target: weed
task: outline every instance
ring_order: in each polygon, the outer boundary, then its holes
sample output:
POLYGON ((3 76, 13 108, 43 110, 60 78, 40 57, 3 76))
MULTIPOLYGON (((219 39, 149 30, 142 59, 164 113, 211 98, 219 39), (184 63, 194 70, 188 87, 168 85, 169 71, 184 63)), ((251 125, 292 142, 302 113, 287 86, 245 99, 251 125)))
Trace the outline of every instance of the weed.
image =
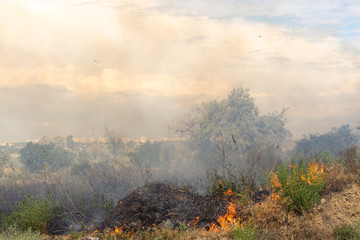
POLYGON ((4 218, 3 223, 5 226, 10 225, 17 225, 19 229, 24 231, 30 228, 35 231, 38 231, 42 233, 47 233, 47 227, 50 222, 55 216, 55 209, 52 205, 51 202, 46 199, 41 200, 37 200, 31 197, 30 196, 27 200, 22 202, 17 205, 13 211, 9 216, 4 218))
POLYGON ((189 227, 184 223, 181 222, 181 224, 180 222, 178 228, 180 232, 184 232, 188 230, 189 227))
POLYGON ((352 225, 344 223, 344 224, 341 225, 336 227, 334 230, 334 232, 336 239, 341 240, 351 240, 360 239, 360 231, 354 228, 352 225))
POLYGON ((230 190, 234 192, 240 193, 241 192, 248 192, 254 190, 255 186, 255 180, 250 177, 242 173, 238 174, 234 174, 233 172, 229 170, 227 176, 228 174, 228 177, 224 177, 218 174, 219 173, 215 170, 209 175, 210 179, 210 183, 211 181, 209 188, 210 193, 214 195, 215 196, 223 196, 226 192, 230 190))
POLYGON ((232 188, 236 187, 233 185, 235 185, 233 181, 227 179, 221 176, 215 171, 210 176, 211 183, 209 191, 214 195, 216 196, 220 196, 224 195, 224 193, 230 189, 235 190, 232 188))
POLYGON ((25 231, 24 231, 16 225, 14 224, 10 225, 7 226, 7 227, 0 236, 0 240, 41 240, 40 234, 41 233, 32 231, 30 228, 25 231))
POLYGON ((79 239, 79 238, 84 236, 85 232, 78 232, 74 233, 76 232, 71 232, 70 235, 70 239, 79 239))
POLYGON ((235 226, 233 229, 233 235, 234 239, 239 240, 256 240, 258 237, 258 230, 256 226, 252 223, 251 222, 247 222, 239 226, 235 226))

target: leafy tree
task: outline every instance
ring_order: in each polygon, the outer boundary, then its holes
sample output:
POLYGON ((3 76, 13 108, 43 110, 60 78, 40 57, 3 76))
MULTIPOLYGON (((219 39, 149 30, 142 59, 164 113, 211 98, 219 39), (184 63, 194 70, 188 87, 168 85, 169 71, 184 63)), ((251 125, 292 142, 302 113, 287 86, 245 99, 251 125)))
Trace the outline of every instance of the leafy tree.
POLYGON ((4 152, 5 151, 0 151, 0 168, 4 167, 6 163, 10 160, 10 155, 4 152))
POLYGON ((54 170, 59 170, 57 169, 63 168, 70 165, 71 161, 74 157, 74 155, 62 148, 58 147, 53 143, 47 144, 42 144, 29 142, 25 147, 20 150, 20 160, 26 167, 30 172, 36 172, 42 169, 46 168, 50 168, 54 170))
POLYGON ((74 136, 70 135, 66 137, 66 145, 68 149, 74 150, 74 142, 73 137, 74 136))
POLYGON ((64 138, 60 136, 57 136, 53 138, 50 143, 56 144, 54 145, 59 148, 64 148, 65 146, 65 142, 64 138))
POLYGON ((187 137, 192 143, 199 155, 199 158, 206 159, 213 159, 216 168, 216 159, 220 158, 223 171, 223 175, 225 175, 225 167, 227 159, 233 158, 238 159, 249 151, 266 145, 272 146, 276 149, 278 146, 286 137, 291 135, 289 131, 285 128, 285 109, 281 113, 276 112, 261 116, 258 109, 254 103, 254 99, 250 97, 249 89, 238 88, 232 90, 228 95, 227 99, 220 101, 212 101, 203 103, 195 108, 180 121, 169 128, 173 131, 187 137), (213 156, 217 156, 214 160, 213 156))
POLYGON ((304 135, 303 138, 297 141, 296 145, 293 151, 298 154, 302 152, 312 155, 316 153, 320 153, 326 150, 333 154, 337 154, 355 145, 359 139, 359 135, 352 133, 352 130, 349 125, 343 125, 338 128, 333 128, 330 132, 323 134, 309 134, 309 136, 304 135))
POLYGON ((118 133, 116 130, 105 128, 105 135, 106 143, 112 155, 114 160, 116 160, 116 157, 119 152, 119 151, 124 150, 125 144, 124 137, 125 139, 125 133, 123 132, 118 133))
POLYGON ((147 141, 139 147, 138 151, 134 154, 132 156, 132 161, 140 161, 141 164, 144 164, 148 166, 158 166, 161 162, 162 158, 161 147, 162 143, 160 142, 156 142, 152 143, 148 141, 147 141))

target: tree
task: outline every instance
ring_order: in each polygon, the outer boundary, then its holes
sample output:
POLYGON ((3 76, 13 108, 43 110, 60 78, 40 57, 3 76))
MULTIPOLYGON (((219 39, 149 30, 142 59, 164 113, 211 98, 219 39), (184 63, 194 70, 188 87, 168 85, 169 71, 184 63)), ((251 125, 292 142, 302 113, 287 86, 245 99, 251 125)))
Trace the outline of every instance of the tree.
POLYGON ((326 150, 333 154, 337 154, 355 145, 359 139, 359 135, 352 133, 352 130, 348 124, 347 125, 343 125, 338 128, 332 128, 332 130, 326 133, 322 134, 309 134, 308 136, 304 135, 303 138, 297 141, 296 145, 293 151, 298 154, 302 152, 313 155, 317 152, 320 153, 326 150))
POLYGON ((112 155, 114 160, 116 160, 116 156, 119 151, 124 150, 125 144, 124 137, 125 139, 125 134, 124 132, 120 132, 120 133, 113 129, 111 129, 105 128, 105 135, 106 143, 112 155))
POLYGON ((58 136, 54 137, 51 141, 51 143, 55 144, 56 147, 60 148, 64 148, 65 146, 65 142, 64 138, 60 136, 58 136))
POLYGON ((66 137, 66 145, 68 149, 74 150, 74 142, 73 137, 74 136, 70 135, 66 137))
POLYGON ((217 163, 219 158, 225 176, 225 166, 228 159, 233 158, 238 159, 243 156, 248 152, 264 145, 270 145, 275 148, 288 136, 292 135, 285 127, 285 110, 279 113, 275 112, 261 117, 258 109, 254 103, 254 99, 250 97, 249 89, 238 88, 232 90, 228 95, 227 99, 220 101, 212 101, 203 103, 196 107, 181 120, 170 127, 171 130, 188 138, 192 143, 198 153, 200 158, 207 159, 214 159, 213 166, 217 167, 217 163), (215 160, 213 156, 217 156, 215 160))
POLYGON ((74 155, 62 148, 58 147, 53 143, 47 144, 42 144, 29 142, 25 147, 20 150, 20 160, 26 167, 30 172, 36 172, 46 168, 49 168, 53 170, 57 170, 65 167, 70 165, 71 161, 74 157, 74 155))
POLYGON ((148 141, 142 144, 141 144, 137 152, 133 154, 132 155, 131 159, 133 162, 136 161, 140 161, 140 163, 147 166, 158 167, 162 162, 162 153, 161 149, 162 143, 160 142, 156 142, 152 143, 148 141))
POLYGON ((1 168, 2 168, 7 164, 10 159, 10 155, 6 153, 5 152, 0 150, 0 171, 1 173, 1 168))

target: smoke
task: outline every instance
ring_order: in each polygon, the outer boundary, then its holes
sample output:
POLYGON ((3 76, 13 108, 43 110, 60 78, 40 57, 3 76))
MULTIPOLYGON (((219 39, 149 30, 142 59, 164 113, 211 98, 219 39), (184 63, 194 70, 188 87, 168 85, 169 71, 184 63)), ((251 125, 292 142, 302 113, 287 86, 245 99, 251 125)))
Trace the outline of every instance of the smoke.
MULTIPOLYGON (((156 138, 165 137, 167 132, 161 129, 170 121, 178 119, 191 105, 212 99, 221 99, 234 87, 250 88, 262 112, 266 113, 285 107, 289 107, 288 118, 289 127, 296 137, 315 131, 326 131, 330 126, 339 125, 340 116, 345 116, 354 125, 359 117, 356 104, 359 100, 359 57, 351 44, 345 44, 343 40, 329 32, 314 36, 311 26, 307 32, 301 26, 301 16, 292 3, 273 8, 272 16, 287 10, 300 17, 292 17, 293 25, 286 25, 278 19, 275 25, 267 15, 267 8, 256 10, 252 4, 230 2, 221 8, 222 4, 211 2, 207 8, 201 0, 197 4, 177 3, 170 1, 77 1, 33 1, 25 3, 1 2, 0 29, 2 36, 0 40, 1 68, 0 90, 3 113, 4 139, 37 138, 59 132, 66 132, 76 135, 87 136, 91 128, 102 129, 107 126, 125 130, 134 138, 143 135, 156 138), (242 9, 247 9, 248 14, 262 13, 265 17, 249 18, 242 9), (53 123, 54 129, 45 123, 53 123)), ((332 5, 324 9, 333 9, 332 5)))

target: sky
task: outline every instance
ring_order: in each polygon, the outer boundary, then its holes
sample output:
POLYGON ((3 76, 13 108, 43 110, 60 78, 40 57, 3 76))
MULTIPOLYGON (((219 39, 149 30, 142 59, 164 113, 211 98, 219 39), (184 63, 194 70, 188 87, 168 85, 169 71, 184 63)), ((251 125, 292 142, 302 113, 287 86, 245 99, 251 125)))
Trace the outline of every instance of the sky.
POLYGON ((248 88, 262 115, 287 108, 287 127, 296 139, 308 133, 324 133, 343 124, 356 127, 360 120, 360 2, 356 0, 342 1, 332 0, 304 1, 264 0, 255 1, 243 0, 93 0, 1 0, 0 8, 0 141, 35 139, 44 136, 63 136, 90 137, 92 133, 98 136, 104 135, 104 127, 125 132, 130 139, 145 136, 149 138, 160 138, 169 136, 167 126, 172 122, 178 120, 195 105, 205 101, 225 99, 232 88, 248 88))

